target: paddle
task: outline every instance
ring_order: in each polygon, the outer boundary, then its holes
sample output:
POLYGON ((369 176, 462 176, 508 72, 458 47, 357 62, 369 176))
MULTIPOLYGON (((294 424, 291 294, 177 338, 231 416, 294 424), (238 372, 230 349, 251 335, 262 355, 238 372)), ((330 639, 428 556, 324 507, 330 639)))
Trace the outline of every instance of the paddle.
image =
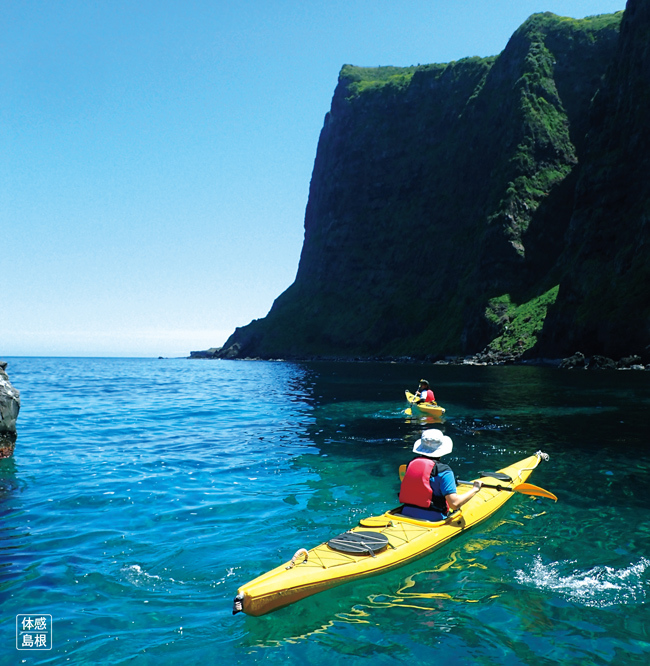
POLYGON ((481 477, 490 477, 495 478, 502 481, 512 482, 513 479, 508 475, 504 473, 500 472, 492 472, 480 471, 479 473, 481 477))
MULTIPOLYGON (((494 485, 482 483, 482 488, 496 489, 500 491, 517 492, 529 495, 544 497, 557 501, 557 496, 550 492, 540 487, 527 483, 521 483, 511 488, 498 485, 494 485)), ((399 466, 399 474, 400 480, 403 480, 407 467, 405 463, 399 466)), ((473 481, 465 481, 457 479, 456 483, 460 485, 473 485, 473 481)), ((502 473, 493 473, 496 474, 506 475, 502 473)))
MULTIPOLYGON (((410 406, 408 407, 404 410, 406 415, 409 416, 413 415, 412 407, 415 403, 416 397, 415 393, 411 395, 413 396, 411 400, 409 400, 410 406)), ((408 401, 408 396, 407 399, 408 401)))
MULTIPOLYGON (((482 483, 481 487, 486 488, 495 489, 500 491, 517 492, 524 494, 536 496, 545 497, 557 501, 558 497, 551 492, 532 484, 524 483, 519 484, 511 488, 498 485, 494 485, 482 483)), ((473 481, 465 481, 457 479, 456 483, 460 485, 473 485, 473 481)))
POLYGON ((422 398, 422 393, 421 395, 419 385, 418 388, 413 395, 412 405, 413 404, 417 404, 425 402, 424 398, 422 398), (420 393, 420 394, 418 397, 418 393, 420 393))

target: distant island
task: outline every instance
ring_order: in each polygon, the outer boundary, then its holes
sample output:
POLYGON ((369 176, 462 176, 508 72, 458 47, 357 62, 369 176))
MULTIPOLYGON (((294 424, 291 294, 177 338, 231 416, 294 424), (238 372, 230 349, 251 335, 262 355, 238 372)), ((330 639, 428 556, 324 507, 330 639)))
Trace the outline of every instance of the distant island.
POLYGON ((277 298, 267 316, 236 329, 222 347, 191 354, 212 358, 407 358, 434 360, 473 355, 520 360, 569 357, 579 350, 587 357, 632 358, 650 364, 650 99, 650 2, 629 0, 625 12, 574 19, 547 13, 532 15, 513 35, 501 55, 486 58, 472 57, 450 63, 408 67, 343 67, 319 139, 305 217, 305 237, 295 282, 277 298))

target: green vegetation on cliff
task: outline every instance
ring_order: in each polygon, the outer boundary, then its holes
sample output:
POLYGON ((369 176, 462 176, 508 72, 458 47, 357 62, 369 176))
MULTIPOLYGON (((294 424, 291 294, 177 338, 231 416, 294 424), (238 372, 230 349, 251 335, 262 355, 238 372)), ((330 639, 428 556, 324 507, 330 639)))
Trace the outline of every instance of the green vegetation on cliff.
POLYGON ((519 355, 533 348, 537 342, 537 335, 542 328, 547 314, 548 308, 555 303, 558 294, 559 284, 545 293, 518 306, 512 302, 509 293, 489 300, 486 310, 486 318, 502 332, 488 344, 488 351, 519 355))
POLYGON ((377 90, 385 86, 393 87, 399 90, 403 89, 409 85, 416 67, 403 68, 397 67, 390 67, 364 68, 351 65, 344 65, 339 75, 339 79, 347 80, 348 99, 361 95, 370 90, 377 90))

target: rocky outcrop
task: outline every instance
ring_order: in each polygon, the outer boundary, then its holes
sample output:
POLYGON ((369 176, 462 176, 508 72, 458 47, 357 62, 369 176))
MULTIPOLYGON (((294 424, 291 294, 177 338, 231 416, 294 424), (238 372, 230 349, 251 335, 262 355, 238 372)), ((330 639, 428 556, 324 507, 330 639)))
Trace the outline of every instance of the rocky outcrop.
POLYGON ((571 356, 561 360, 558 366, 562 369, 574 370, 577 369, 602 370, 645 370, 650 369, 650 364, 644 365, 640 356, 636 355, 624 357, 616 361, 610 358, 600 355, 595 355, 591 357, 587 357, 581 352, 577 352, 571 356))
POLYGON ((305 237, 295 283, 276 300, 267 316, 237 329, 215 355, 219 358, 338 357, 360 358, 478 356, 509 360, 527 356, 562 358, 576 350, 612 358, 648 354, 648 200, 647 166, 649 133, 647 3, 629 0, 619 41, 622 13, 575 20, 548 14, 535 14, 517 30, 500 56, 409 68, 362 68, 344 65, 319 140, 305 218, 305 237), (614 323, 624 332, 617 339, 614 323))
POLYGON ((190 352, 190 359, 205 359, 218 358, 218 355, 221 350, 221 347, 216 347, 205 350, 193 351, 190 352))
POLYGON ((7 457, 13 453, 15 447, 16 437, 16 422, 20 408, 20 394, 18 390, 13 387, 5 370, 7 366, 7 362, 0 362, 0 458, 7 457))

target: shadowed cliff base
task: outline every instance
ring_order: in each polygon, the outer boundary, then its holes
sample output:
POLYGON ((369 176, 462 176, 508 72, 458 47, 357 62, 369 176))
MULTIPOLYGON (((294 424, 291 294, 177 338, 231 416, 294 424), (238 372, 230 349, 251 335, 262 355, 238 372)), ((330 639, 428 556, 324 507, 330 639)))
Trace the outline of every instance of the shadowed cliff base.
POLYGON ((636 0, 629 0, 625 13, 573 19, 547 13, 533 15, 517 30, 499 56, 408 68, 343 66, 319 140, 305 216, 305 238, 295 283, 277 298, 267 316, 235 330, 214 358, 389 358, 440 359, 490 353, 520 359, 567 357, 576 351, 613 358, 637 355, 649 362, 650 317, 647 217, 650 209, 647 173, 649 122, 648 79, 649 7, 636 0))

